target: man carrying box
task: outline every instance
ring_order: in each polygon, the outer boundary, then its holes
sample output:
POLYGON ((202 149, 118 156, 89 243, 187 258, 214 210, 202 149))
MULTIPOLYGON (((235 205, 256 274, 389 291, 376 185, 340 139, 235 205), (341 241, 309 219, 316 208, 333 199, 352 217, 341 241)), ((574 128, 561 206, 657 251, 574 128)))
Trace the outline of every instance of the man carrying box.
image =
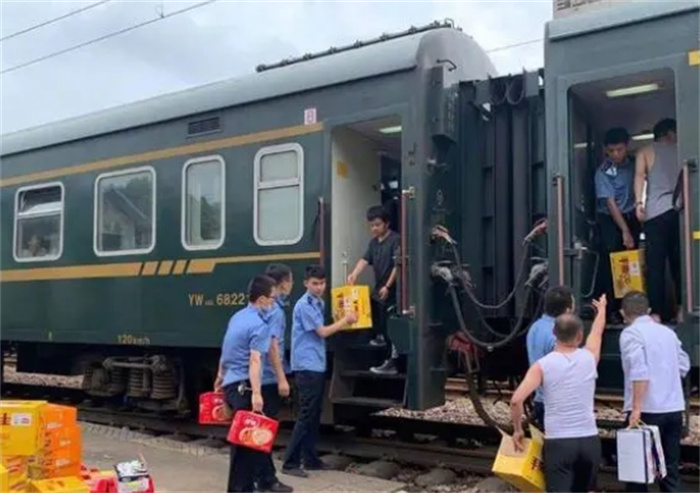
POLYGON ((285 456, 282 473, 299 477, 308 477, 306 470, 318 470, 326 467, 317 454, 316 447, 325 387, 326 357, 326 348, 325 339, 346 328, 357 321, 357 315, 353 312, 348 312, 341 320, 325 326, 325 307, 323 299, 326 288, 326 278, 325 269, 319 265, 311 265, 306 268, 304 283, 307 291, 297 302, 294 307, 291 340, 291 367, 295 374, 296 387, 299 395, 299 414, 285 456))
POLYGON ((629 133, 623 128, 614 128, 607 131, 604 138, 606 158, 596 172, 594 178, 597 203, 597 219, 599 226, 601 253, 599 280, 600 291, 607 295, 609 305, 608 320, 612 323, 621 321, 618 311, 619 302, 614 295, 610 253, 637 248, 641 231, 641 226, 635 214, 634 185, 635 165, 628 153, 629 133))
MULTIPOLYGON (((367 212, 366 218, 369 223, 372 238, 364 255, 357 263, 347 280, 347 285, 354 285, 362 271, 369 265, 373 266, 375 281, 375 286, 371 296, 371 307, 374 329, 376 337, 369 343, 374 346, 386 346, 386 327, 389 308, 396 302, 396 284, 397 270, 394 258, 398 255, 400 244, 400 238, 398 234, 390 229, 389 214, 383 206, 373 206, 367 212)), ((396 361, 398 357, 398 352, 392 343, 391 350, 383 364, 377 367, 369 368, 374 374, 397 374, 396 361)))
MULTIPOLYGON (((628 426, 635 426, 642 422, 648 425, 658 426, 668 474, 660 482, 660 489, 664 492, 679 491, 680 483, 679 466, 681 449, 680 445, 685 405, 685 400, 681 380, 688 372, 690 368, 689 355, 681 348, 681 343, 674 331, 656 321, 648 315, 650 310, 647 296, 640 292, 630 292, 622 299, 622 315, 629 326, 622 331, 620 337, 620 349, 625 383, 623 412, 627 413, 628 426)), ((627 484, 627 491, 647 491, 647 484, 627 484)))
POLYGON ((606 298, 604 294, 599 300, 592 302, 597 312, 584 348, 579 347, 584 338, 583 324, 577 316, 568 313, 556 317, 554 331, 557 340, 554 350, 532 365, 511 398, 511 415, 514 429, 513 440, 517 450, 522 450, 524 436, 522 427, 523 403, 538 387, 542 386, 545 410, 545 437, 543 453, 545 479, 548 492, 587 492, 595 490, 601 452, 601 444, 594 409, 594 400, 597 372, 603 333, 606 323, 606 298))

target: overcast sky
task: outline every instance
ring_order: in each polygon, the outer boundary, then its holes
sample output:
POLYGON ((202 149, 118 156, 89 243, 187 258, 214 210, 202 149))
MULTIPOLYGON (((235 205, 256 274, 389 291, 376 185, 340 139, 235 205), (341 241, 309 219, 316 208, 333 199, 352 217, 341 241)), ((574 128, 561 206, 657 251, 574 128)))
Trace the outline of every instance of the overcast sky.
MULTIPOLYGON (((542 38, 545 22, 551 18, 553 0, 425 1, 418 2, 402 1, 264 1, 250 2, 221 0, 64 54, 18 69, 13 68, 32 60, 197 4, 203 1, 155 0, 112 0, 96 7, 38 29, 0 41, 0 74, 0 130, 5 133, 219 80, 253 72, 256 65, 377 36, 384 32, 401 31, 410 26, 450 18, 488 50, 542 38)), ((0 0, 0 39, 98 1, 68 1, 0 0)), ((539 67, 542 62, 542 43, 538 41, 523 46, 490 53, 500 73, 539 67)))

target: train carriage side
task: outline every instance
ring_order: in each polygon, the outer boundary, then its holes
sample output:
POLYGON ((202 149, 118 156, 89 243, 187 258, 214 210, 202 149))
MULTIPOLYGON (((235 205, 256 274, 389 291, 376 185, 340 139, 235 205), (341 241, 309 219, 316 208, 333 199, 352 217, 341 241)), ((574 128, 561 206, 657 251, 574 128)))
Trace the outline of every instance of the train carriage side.
MULTIPOLYGON (((653 125, 663 118, 676 118, 678 131, 679 180, 685 204, 678 227, 682 250, 681 291, 678 295, 683 313, 676 330, 696 367, 699 359, 700 291, 699 279, 700 177, 697 167, 699 148, 699 69, 700 10, 696 2, 658 2, 643 5, 627 5, 552 21, 546 28, 545 71, 547 102, 547 159, 551 186, 548 200, 550 205, 549 250, 550 276, 554 282, 572 284, 584 305, 595 289, 598 262, 607 262, 605 258, 596 259, 599 238, 592 180, 602 152, 601 140, 604 132, 614 126, 625 126, 632 136, 632 151, 650 142, 653 125)), ((620 389, 622 383, 618 341, 621 327, 609 327, 605 334, 599 387, 620 389)))
MULTIPOLYGON (((61 374, 85 373, 88 393, 100 396, 127 396, 148 409, 182 409, 184 393, 191 397, 212 384, 220 341, 231 313, 245 304, 246 281, 274 260, 292 265, 297 282, 293 299, 301 293, 304 265, 322 260, 331 274, 330 285, 344 284, 345 263, 358 258, 366 241, 364 209, 382 198, 382 182, 395 181, 398 167, 399 190, 414 189, 405 242, 413 257, 406 264, 411 303, 411 332, 398 343, 409 358, 415 392, 407 404, 419 408, 443 399, 421 372, 441 364, 432 350, 428 356, 419 342, 428 333, 430 317, 420 282, 427 282, 427 223, 422 219, 427 183, 422 175, 430 153, 425 96, 432 68, 439 66, 443 84, 458 76, 483 77, 494 70, 485 54, 465 35, 453 29, 430 28, 297 63, 268 68, 253 76, 194 89, 3 137, 2 228, 15 234, 2 236, 1 283, 2 343, 17 347, 19 371, 61 374), (444 59, 459 63, 459 71, 445 67, 444 59)), ((346 374, 339 398, 354 397, 346 374)), ((445 343, 434 340, 438 352, 445 343)))

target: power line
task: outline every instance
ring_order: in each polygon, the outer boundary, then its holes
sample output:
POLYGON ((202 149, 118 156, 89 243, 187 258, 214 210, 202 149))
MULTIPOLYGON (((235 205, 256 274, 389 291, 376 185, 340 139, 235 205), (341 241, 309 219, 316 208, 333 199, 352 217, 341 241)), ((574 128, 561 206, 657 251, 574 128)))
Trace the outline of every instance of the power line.
POLYGON ((199 8, 217 1, 218 0, 206 0, 195 5, 170 13, 161 15, 158 17, 128 27, 82 43, 36 58, 24 63, 11 67, 0 72, 0 75, 8 73, 67 53, 105 40, 134 30, 159 21, 199 8))
POLYGON ((65 14, 55 18, 53 18, 39 24, 31 26, 25 29, 16 32, 7 36, 0 38, 0 42, 25 34, 32 31, 51 24, 62 20, 80 13, 91 9, 110 1, 112 0, 103 0, 89 5, 69 12, 65 14))
POLYGON ((499 51, 502 51, 510 49, 528 45, 543 41, 541 37, 536 39, 533 39, 516 43, 495 48, 484 51, 487 53, 491 53, 499 51))

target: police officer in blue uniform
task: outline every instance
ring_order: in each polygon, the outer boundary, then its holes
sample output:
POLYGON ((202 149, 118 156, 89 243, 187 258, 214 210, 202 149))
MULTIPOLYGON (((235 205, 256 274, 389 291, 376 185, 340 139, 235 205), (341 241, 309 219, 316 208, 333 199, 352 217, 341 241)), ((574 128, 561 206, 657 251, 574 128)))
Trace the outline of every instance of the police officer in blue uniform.
POLYGON ((325 387, 326 353, 325 339, 342 330, 357 320, 357 314, 350 312, 342 319, 329 325, 325 325, 325 308, 323 298, 326 288, 326 278, 325 269, 319 265, 311 265, 306 268, 304 284, 307 291, 296 303, 293 314, 291 353, 291 366, 295 374, 295 380, 299 398, 299 416, 294 428, 291 440, 286 451, 283 467, 283 473, 300 477, 308 477, 305 470, 316 470, 325 468, 318 456, 316 448, 325 387), (305 463, 302 470, 302 457, 305 463))
MULTIPOLYGON (((293 286, 293 277, 291 269, 283 264, 270 264, 266 270, 265 274, 275 281, 274 302, 266 317, 271 337, 269 351, 264 361, 262 379, 262 392, 265 397, 265 414, 269 417, 276 419, 279 413, 281 399, 289 396, 290 389, 286 375, 290 373, 290 369, 284 357, 285 346, 286 320, 285 307, 293 286)), ((272 456, 269 455, 257 481, 257 490, 263 492, 288 493, 292 492, 293 488, 280 482, 277 478, 272 456)))
MULTIPOLYGON (((223 342, 219 376, 215 387, 221 386, 227 402, 234 414, 240 410, 264 412, 265 403, 277 397, 277 386, 273 387, 272 392, 263 388, 261 381, 263 362, 269 351, 271 338, 267 318, 268 312, 275 302, 274 295, 275 281, 268 276, 260 275, 251 280, 248 291, 249 304, 231 317, 223 342)), ((231 445, 229 477, 227 492, 254 492, 255 482, 266 466, 269 454, 243 447, 231 445)))

